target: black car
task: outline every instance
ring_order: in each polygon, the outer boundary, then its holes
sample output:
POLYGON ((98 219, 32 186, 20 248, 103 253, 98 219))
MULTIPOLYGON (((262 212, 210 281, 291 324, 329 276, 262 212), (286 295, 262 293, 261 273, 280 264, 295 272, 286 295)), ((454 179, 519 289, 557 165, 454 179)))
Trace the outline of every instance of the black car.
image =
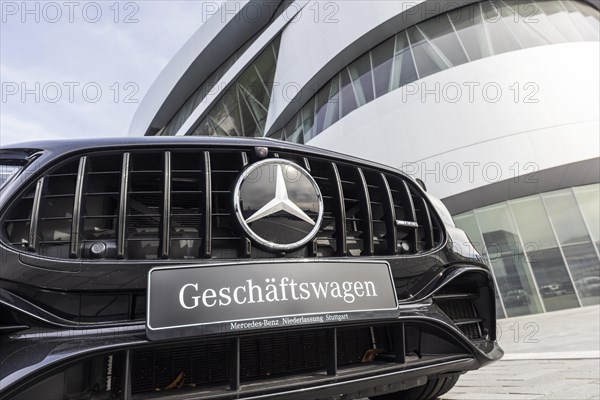
POLYGON ((460 374, 498 360, 503 354, 497 343, 493 280, 489 270, 461 230, 455 228, 446 209, 411 178, 392 168, 330 152, 269 139, 143 138, 34 142, 0 149, 3 177, 0 201, 2 267, 0 271, 0 397, 10 399, 162 399, 317 398, 432 399, 452 388, 460 374))

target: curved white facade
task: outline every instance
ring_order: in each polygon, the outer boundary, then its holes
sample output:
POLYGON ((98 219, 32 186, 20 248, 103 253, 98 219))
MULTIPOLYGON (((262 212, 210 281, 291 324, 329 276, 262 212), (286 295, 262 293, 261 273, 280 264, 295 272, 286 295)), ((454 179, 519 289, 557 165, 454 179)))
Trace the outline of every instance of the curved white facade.
POLYGON ((445 70, 391 92, 354 111, 314 138, 308 144, 338 151, 401 168, 423 179, 431 192, 442 199, 469 190, 525 174, 600 156, 600 93, 594 89, 599 87, 600 49, 597 43, 583 42, 530 48, 486 58, 445 70))
POLYGON ((523 2, 495 0, 446 2, 437 0, 340 2, 257 0, 239 3, 240 8, 261 6, 265 11, 259 19, 237 18, 211 19, 191 39, 160 76, 135 115, 130 134, 147 134, 266 136, 309 144, 394 166, 424 180, 430 192, 442 200, 493 267, 499 290, 498 314, 508 316, 600 303, 600 285, 595 279, 600 273, 600 214, 594 210, 600 209, 600 46, 599 1, 558 0, 523 2), (531 241, 540 252, 531 251, 531 241))

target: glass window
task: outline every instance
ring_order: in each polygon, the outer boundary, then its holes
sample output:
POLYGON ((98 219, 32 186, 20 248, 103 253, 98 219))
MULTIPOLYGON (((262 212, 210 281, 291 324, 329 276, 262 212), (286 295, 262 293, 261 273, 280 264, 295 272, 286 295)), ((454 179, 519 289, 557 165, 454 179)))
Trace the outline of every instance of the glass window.
POLYGON ((539 13, 539 8, 535 7, 531 4, 524 3, 518 0, 510 1, 497 1, 495 4, 502 17, 503 21, 514 34, 517 40, 523 48, 533 47, 543 45, 551 43, 542 36, 539 32, 532 28, 533 21, 535 17, 535 13, 539 13))
POLYGON ((449 19, 447 15, 443 15, 438 18, 434 18, 417 25, 420 31, 436 51, 443 58, 445 63, 451 67, 459 65, 468 62, 468 59, 449 19))
POLYGON ((340 117, 342 118, 352 111, 358 107, 356 97, 348 72, 347 68, 346 68, 340 72, 340 92, 341 108, 340 117))
POLYGON ((543 204, 539 196, 532 196, 521 199, 509 201, 512 211, 524 245, 526 247, 530 244, 535 247, 543 249, 546 248, 557 247, 557 243, 555 238, 543 204))
POLYGON ((286 128, 286 136, 288 141, 295 143, 304 143, 304 139, 301 114, 298 114, 288 125, 286 128))
POLYGON ((356 61, 349 65, 348 69, 352 80, 359 107, 373 100, 374 98, 374 90, 370 57, 370 53, 366 53, 356 61))
POLYGON ((600 265, 597 254, 591 243, 572 245, 563 247, 563 251, 578 291, 580 295, 581 301, 583 306, 598 304, 600 303, 600 265))
POLYGON ((527 251, 527 256, 536 280, 546 311, 552 311, 577 307, 579 306, 579 302, 559 248, 542 249, 532 248, 527 251))
POLYGON ((450 67, 450 64, 440 52, 441 51, 435 49, 425 37, 419 27, 419 25, 409 28, 407 31, 410 43, 417 68, 419 78, 423 78, 430 75, 450 67))
POLYGON ((248 103, 245 98, 241 89, 236 87, 236 93, 237 101, 239 105, 240 121, 240 129, 244 136, 248 136, 250 137, 254 135, 257 129, 257 122, 254 116, 249 107, 248 103))
POLYGON ((538 1, 534 4, 546 15, 548 19, 554 26, 558 28, 567 41, 583 41, 584 38, 575 26, 566 9, 561 3, 560 1, 538 1))
POLYGON ((587 4, 575 1, 575 2, 570 3, 573 7, 577 8, 580 13, 584 16, 586 21, 595 33, 595 34, 590 40, 598 41, 600 34, 600 24, 599 22, 600 12, 596 9, 587 4))
POLYGON ((499 54, 520 49, 521 47, 514 35, 508 28, 505 22, 494 5, 488 1, 480 3, 481 10, 484 20, 484 26, 489 36, 492 54, 499 54))
POLYGON ((551 220, 553 224, 561 245, 567 245, 591 242, 576 201, 570 189, 563 190, 542 194, 551 220))
POLYGON ((550 311, 580 306, 567 269, 559 249, 540 196, 531 196, 509 202, 517 227, 521 237, 525 252, 530 264, 546 310, 550 311))
POLYGON ((457 9, 450 12, 449 17, 455 28, 461 41, 471 60, 475 60, 490 56, 490 51, 488 43, 488 38, 484 26, 480 7, 477 3, 470 6, 457 9))
POLYGON ((304 144, 315 136, 315 126, 314 122, 315 108, 315 102, 314 98, 305 105, 301 111, 303 130, 304 140, 304 144))
POLYGON ((572 1, 562 1, 561 3, 565 8, 568 12, 568 15, 575 29, 580 33, 581 37, 585 40, 598 40, 598 30, 588 22, 587 17, 583 14, 579 12, 579 10, 572 1))
POLYGON ((373 67, 373 74, 375 90, 375 97, 378 97, 389 92, 392 88, 390 87, 394 53, 395 38, 393 36, 392 38, 381 44, 371 51, 371 56, 373 67))
POLYGON ((201 121, 191 135, 256 136, 263 136, 271 94, 276 64, 276 56, 279 45, 279 39, 276 39, 271 45, 267 46, 255 61, 248 67, 234 84, 230 87, 216 104, 205 119, 210 122, 201 121))
POLYGON ((231 67, 240 56, 254 40, 254 38, 249 41, 237 51, 211 74, 195 91, 165 127, 161 135, 175 135, 179 129, 200 103, 215 87, 219 81, 223 76, 231 67))
POLYGON ((473 212, 468 213, 459 215, 453 218, 457 227, 465 231, 471 242, 478 252, 483 255, 487 255, 487 251, 484 245, 483 240, 476 221, 475 216, 473 212))
POLYGON ((329 99, 327 106, 327 110, 325 116, 323 127, 323 129, 326 129, 340 119, 340 92, 339 92, 341 76, 337 75, 332 81, 330 90, 329 99))
POLYGON ((396 38, 393 65, 392 84, 391 91, 409 83, 417 80, 418 76, 409 43, 407 33, 405 31, 395 36, 396 38))
POLYGON ((520 244, 516 228, 513 224, 507 204, 501 204, 484 208, 476 211, 476 215, 482 231, 482 236, 489 254, 489 258, 493 269, 506 312, 508 317, 543 312, 525 255, 520 244))
POLYGON ((324 123, 327 112, 328 103, 330 99, 331 87, 331 81, 320 89, 316 97, 315 112, 315 129, 317 133, 323 130, 324 123))
POLYGON ((518 8, 519 16, 523 22, 527 24, 528 28, 532 29, 550 43, 562 43, 568 41, 561 31, 561 27, 554 24, 542 10, 537 3, 529 1, 519 2, 519 7, 518 8))
POLYGON ((595 277, 600 277, 600 262, 596 250, 592 244, 577 203, 570 189, 566 189, 542 195, 561 245, 570 271, 582 301, 583 305, 598 304, 598 295, 596 285, 600 290, 600 286, 593 283, 595 277))
POLYGON ((600 246, 600 184, 596 184, 573 188, 577 201, 591 237, 592 241, 596 243, 597 246, 600 246))

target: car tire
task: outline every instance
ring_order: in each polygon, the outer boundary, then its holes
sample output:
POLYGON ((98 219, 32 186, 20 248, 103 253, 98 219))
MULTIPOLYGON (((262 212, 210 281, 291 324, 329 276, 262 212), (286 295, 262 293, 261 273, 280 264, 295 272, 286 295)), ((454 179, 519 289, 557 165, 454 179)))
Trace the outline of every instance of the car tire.
POLYGON ((430 400, 435 399, 451 390, 457 382, 460 375, 459 373, 453 373, 436 376, 428 379, 426 384, 421 386, 398 392, 377 396, 370 397, 371 400, 430 400))

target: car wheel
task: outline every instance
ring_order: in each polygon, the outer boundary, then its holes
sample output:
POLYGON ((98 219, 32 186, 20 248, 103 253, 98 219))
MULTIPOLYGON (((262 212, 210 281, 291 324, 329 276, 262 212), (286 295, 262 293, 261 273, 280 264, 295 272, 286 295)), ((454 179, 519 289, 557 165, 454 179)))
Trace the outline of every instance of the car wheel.
POLYGON ((460 373, 453 373, 451 374, 440 375, 433 378, 429 378, 426 384, 421 386, 398 392, 377 396, 370 397, 371 400, 430 400, 435 399, 451 390, 458 380, 460 373))

